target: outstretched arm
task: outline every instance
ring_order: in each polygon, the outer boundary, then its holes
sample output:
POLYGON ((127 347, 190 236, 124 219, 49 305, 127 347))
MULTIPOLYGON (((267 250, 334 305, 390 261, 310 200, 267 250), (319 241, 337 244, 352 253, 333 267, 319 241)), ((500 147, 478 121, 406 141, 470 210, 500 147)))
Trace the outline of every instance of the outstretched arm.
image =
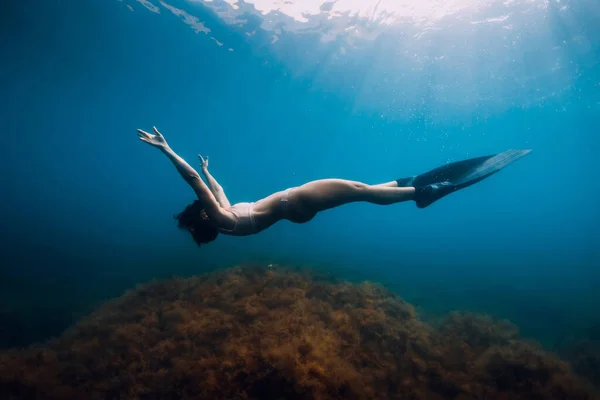
POLYGON ((161 150, 172 162, 182 177, 194 190, 198 198, 204 206, 208 217, 218 222, 228 219, 228 215, 221 207, 212 193, 196 171, 182 158, 171 149, 162 135, 155 127, 153 127, 154 135, 138 129, 138 135, 139 139, 161 150))
POLYGON ((208 155, 205 160, 200 154, 198 156, 201 162, 202 171, 208 182, 209 189, 215 197, 218 202, 223 208, 227 208, 231 206, 229 201, 226 196, 222 187, 210 173, 208 170, 208 162, 209 160, 208 155))

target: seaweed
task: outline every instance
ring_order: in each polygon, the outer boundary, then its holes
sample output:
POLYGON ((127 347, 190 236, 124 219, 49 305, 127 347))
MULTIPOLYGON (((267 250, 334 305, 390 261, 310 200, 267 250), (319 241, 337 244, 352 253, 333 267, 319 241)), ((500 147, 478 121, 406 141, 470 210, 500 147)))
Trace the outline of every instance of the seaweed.
POLYGON ((108 302, 58 337, 42 345, 0 353, 0 398, 96 399, 458 399, 591 399, 596 395, 573 374, 566 363, 532 343, 521 340, 516 325, 484 315, 452 312, 439 326, 430 325, 419 319, 414 307, 383 287, 372 283, 353 284, 322 279, 307 271, 275 266, 263 267, 255 265, 236 267, 201 276, 155 281, 139 286, 108 302))

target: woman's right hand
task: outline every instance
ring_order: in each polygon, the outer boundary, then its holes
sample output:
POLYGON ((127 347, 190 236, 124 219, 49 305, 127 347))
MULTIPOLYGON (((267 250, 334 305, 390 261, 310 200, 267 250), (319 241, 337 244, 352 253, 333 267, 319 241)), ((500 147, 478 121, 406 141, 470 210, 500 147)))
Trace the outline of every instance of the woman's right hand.
POLYGON ((158 131, 156 127, 153 127, 154 135, 144 131, 140 129, 137 129, 139 139, 151 145, 160 149, 164 149, 168 148, 168 144, 162 134, 158 131))

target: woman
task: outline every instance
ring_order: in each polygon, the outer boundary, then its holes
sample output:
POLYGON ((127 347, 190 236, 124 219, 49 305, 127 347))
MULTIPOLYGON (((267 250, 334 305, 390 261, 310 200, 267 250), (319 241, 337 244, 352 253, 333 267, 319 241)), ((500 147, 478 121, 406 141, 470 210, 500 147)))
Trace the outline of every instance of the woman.
POLYGON ((310 221, 319 212, 353 202, 367 202, 380 205, 388 205, 411 200, 420 208, 426 207, 444 196, 482 180, 527 154, 531 150, 509 150, 496 155, 476 158, 449 164, 435 169, 424 174, 376 185, 370 185, 360 182, 338 179, 324 179, 314 181, 278 192, 256 202, 230 204, 222 188, 208 171, 208 157, 205 159, 200 156, 202 171, 209 185, 206 185, 197 172, 171 149, 161 133, 153 126, 153 134, 137 129, 139 139, 159 149, 170 159, 186 182, 193 188, 198 198, 176 217, 179 227, 189 231, 198 245, 213 241, 220 233, 237 236, 245 236, 259 233, 281 220, 288 220, 298 224, 310 221))

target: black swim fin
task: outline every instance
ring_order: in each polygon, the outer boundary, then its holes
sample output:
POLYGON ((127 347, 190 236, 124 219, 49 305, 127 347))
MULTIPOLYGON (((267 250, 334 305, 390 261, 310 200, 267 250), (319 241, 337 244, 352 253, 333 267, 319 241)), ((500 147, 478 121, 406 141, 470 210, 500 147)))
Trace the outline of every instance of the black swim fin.
POLYGON ((474 184, 498 172, 503 168, 530 153, 532 150, 514 150, 512 149, 498 154, 474 158, 451 163, 442 166, 422 174, 406 178, 401 178, 396 180, 399 187, 407 187, 411 186, 416 188, 416 193, 415 200, 419 208, 424 208, 443 197, 451 193, 474 184))

